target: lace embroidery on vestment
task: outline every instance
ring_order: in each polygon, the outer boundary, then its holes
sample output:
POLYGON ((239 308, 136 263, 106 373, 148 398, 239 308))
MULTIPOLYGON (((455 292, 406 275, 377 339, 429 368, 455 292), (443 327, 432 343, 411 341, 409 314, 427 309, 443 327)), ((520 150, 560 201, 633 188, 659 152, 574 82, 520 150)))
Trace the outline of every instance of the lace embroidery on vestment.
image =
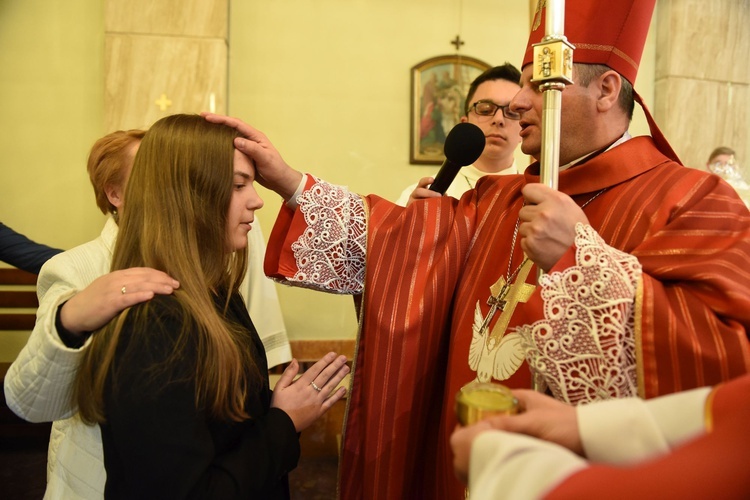
POLYGON ((316 183, 299 195, 296 201, 307 225, 306 231, 291 246, 298 270, 290 280, 299 282, 304 286, 332 292, 349 294, 361 292, 364 286, 366 242, 366 213, 363 200, 357 195, 348 191, 345 187, 336 186, 313 177, 316 183))
POLYGON ((564 271, 543 275, 541 295, 544 301, 544 319, 518 329, 527 360, 535 372, 541 376, 557 399, 573 404, 585 403, 604 399, 637 396, 637 381, 634 324, 635 297, 637 284, 641 277, 641 266, 635 257, 608 246, 591 226, 578 223, 576 227, 576 265, 564 271))

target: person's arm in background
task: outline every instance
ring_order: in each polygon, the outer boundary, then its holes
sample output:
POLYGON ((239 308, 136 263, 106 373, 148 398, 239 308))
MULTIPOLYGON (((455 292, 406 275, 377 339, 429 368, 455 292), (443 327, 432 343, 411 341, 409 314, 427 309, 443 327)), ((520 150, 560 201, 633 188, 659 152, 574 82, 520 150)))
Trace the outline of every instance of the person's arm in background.
POLYGON ((62 252, 62 250, 38 243, 15 231, 3 223, 0 223, 0 260, 16 267, 34 274, 39 274, 42 265, 53 256, 62 252))

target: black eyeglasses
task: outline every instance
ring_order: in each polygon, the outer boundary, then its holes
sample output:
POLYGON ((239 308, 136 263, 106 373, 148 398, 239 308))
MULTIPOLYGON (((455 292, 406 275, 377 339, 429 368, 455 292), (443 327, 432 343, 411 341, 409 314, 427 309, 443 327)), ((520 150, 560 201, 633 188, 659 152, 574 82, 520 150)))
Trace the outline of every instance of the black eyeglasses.
POLYGON ((510 108, 510 104, 504 105, 499 105, 489 100, 479 100, 469 107, 469 111, 473 110, 478 116, 487 117, 494 117, 498 109, 501 109, 504 117, 509 119, 516 120, 520 119, 520 114, 511 110, 510 108))

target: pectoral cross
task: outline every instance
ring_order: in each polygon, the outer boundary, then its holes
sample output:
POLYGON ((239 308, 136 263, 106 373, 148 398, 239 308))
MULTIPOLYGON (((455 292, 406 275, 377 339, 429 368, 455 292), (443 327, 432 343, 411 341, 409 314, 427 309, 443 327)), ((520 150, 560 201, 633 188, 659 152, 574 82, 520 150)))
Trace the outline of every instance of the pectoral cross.
POLYGON ((502 312, 502 311, 506 304, 505 297, 509 290, 509 286, 504 277, 501 276, 499 280, 490 287, 491 294, 487 301, 487 305, 489 305, 490 309, 484 318, 479 331, 480 335, 484 333, 498 309, 502 312))
POLYGON ((513 275, 517 275, 515 281, 512 285, 502 276, 490 289, 491 295, 486 303, 491 307, 484 319, 480 328, 480 333, 482 335, 499 309, 502 313, 498 322, 493 330, 493 335, 496 330, 502 336, 507 328, 515 309, 519 302, 523 303, 527 302, 535 289, 534 285, 525 283, 527 277, 533 264, 530 260, 526 259, 519 269, 513 275))

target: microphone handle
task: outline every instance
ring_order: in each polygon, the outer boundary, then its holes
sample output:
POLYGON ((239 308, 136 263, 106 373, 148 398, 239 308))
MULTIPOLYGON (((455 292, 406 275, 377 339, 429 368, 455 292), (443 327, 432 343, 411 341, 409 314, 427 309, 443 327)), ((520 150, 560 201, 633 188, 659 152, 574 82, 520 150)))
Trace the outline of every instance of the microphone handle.
POLYGON ((446 159, 435 177, 434 181, 429 188, 430 190, 444 194, 457 175, 462 166, 446 159))

